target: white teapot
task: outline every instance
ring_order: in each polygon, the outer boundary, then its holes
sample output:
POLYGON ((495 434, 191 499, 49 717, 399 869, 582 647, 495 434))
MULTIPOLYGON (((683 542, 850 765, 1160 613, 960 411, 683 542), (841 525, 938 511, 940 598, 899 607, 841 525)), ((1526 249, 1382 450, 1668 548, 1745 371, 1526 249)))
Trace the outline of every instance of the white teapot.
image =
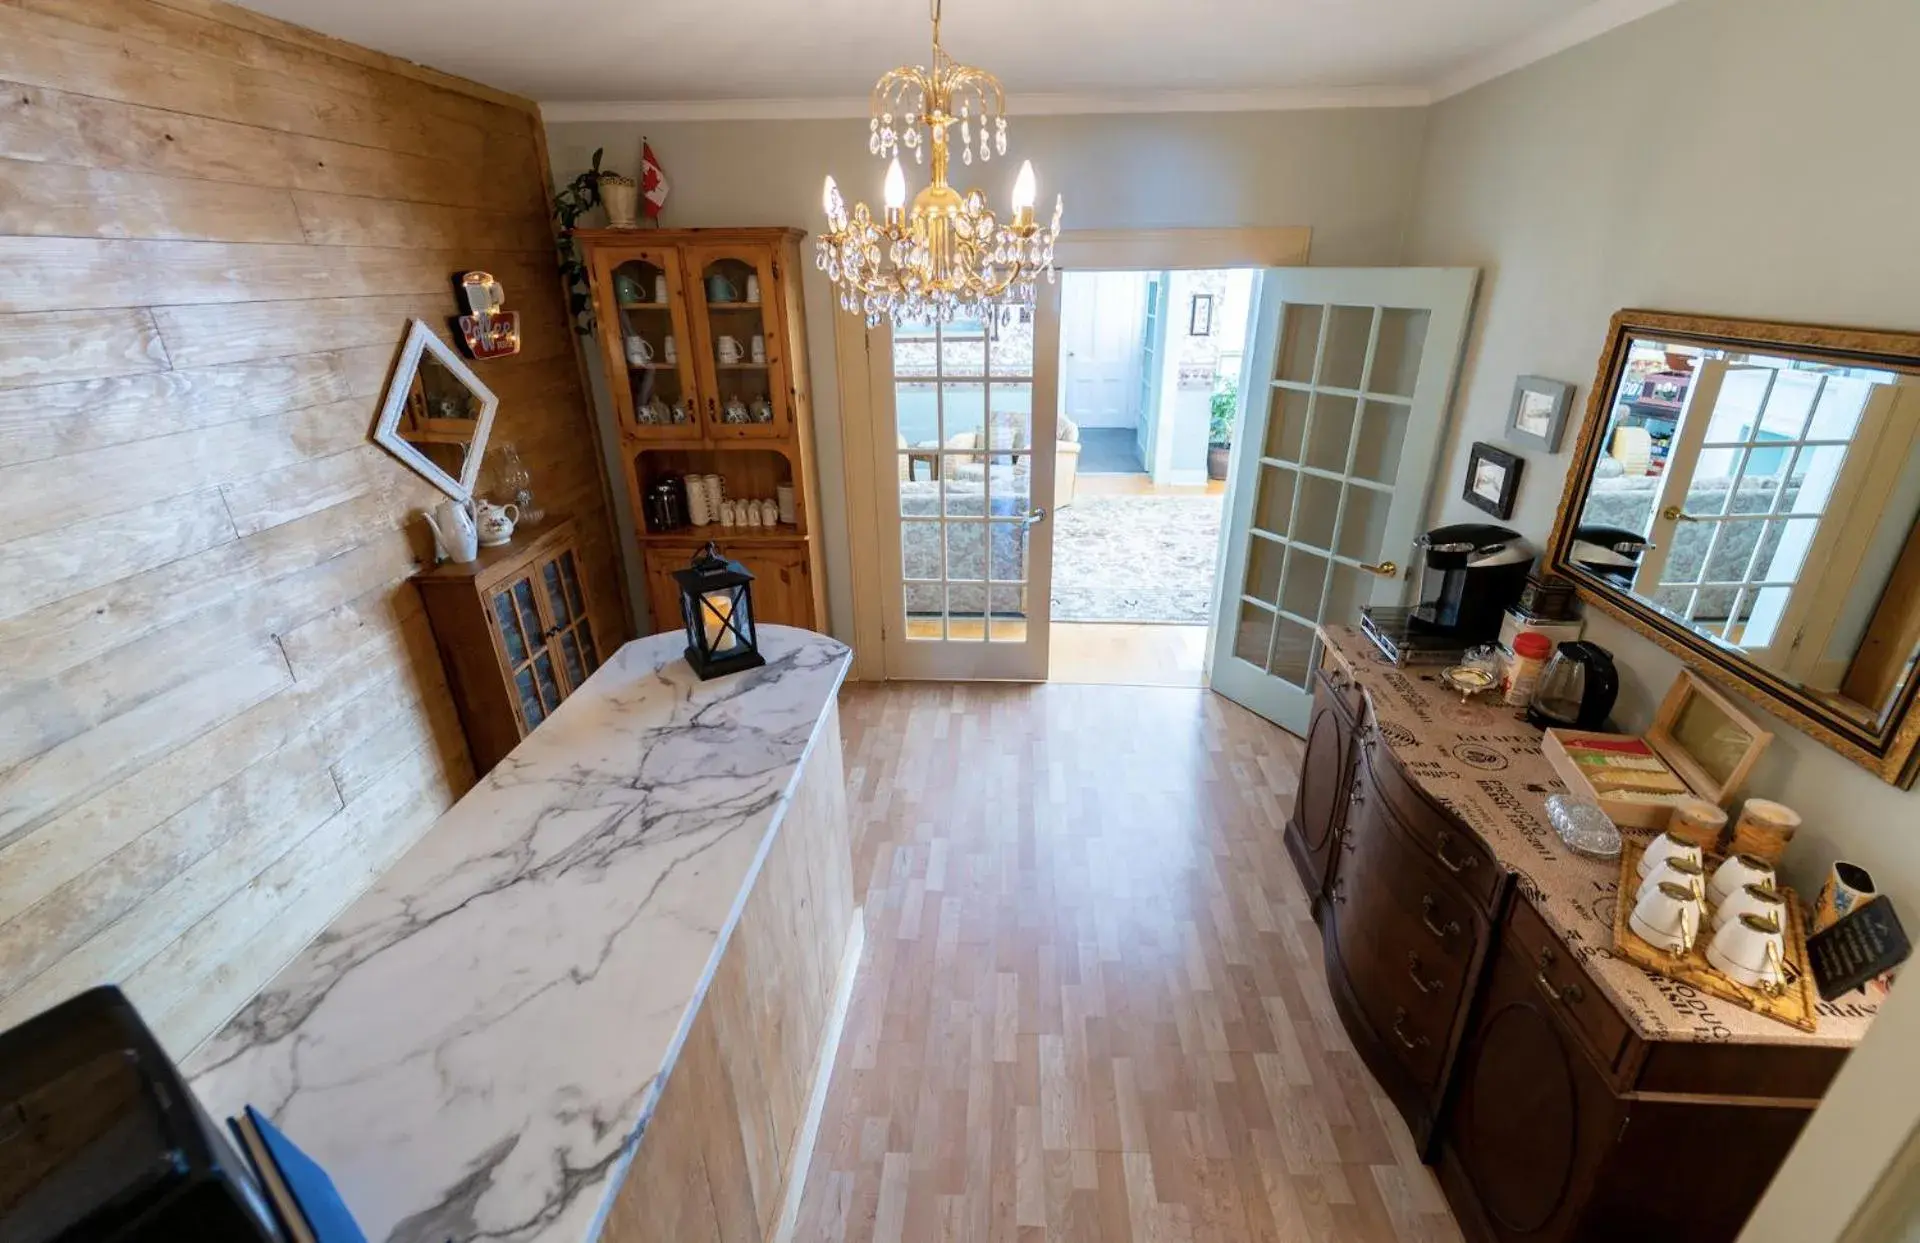
POLYGON ((434 533, 437 547, 441 558, 463 564, 474 561, 478 554, 478 533, 469 502, 448 499, 441 502, 435 511, 424 514, 434 533))
POLYGON ((475 501, 477 510, 478 543, 484 547, 500 546, 509 543, 520 515, 519 507, 511 502, 501 507, 481 498, 475 501))

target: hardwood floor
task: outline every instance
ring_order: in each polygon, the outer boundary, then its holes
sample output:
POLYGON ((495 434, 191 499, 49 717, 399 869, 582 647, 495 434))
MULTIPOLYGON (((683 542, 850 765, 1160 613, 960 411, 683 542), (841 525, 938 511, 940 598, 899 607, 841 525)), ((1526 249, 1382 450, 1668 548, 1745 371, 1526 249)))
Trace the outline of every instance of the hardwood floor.
POLYGON ((1322 1240, 1442 1243, 1460 1237, 1403 1126, 1355 1055, 1329 1005, 1307 903, 1279 845, 1303 745, 1208 691, 1136 687, 893 684, 849 687, 842 699, 857 883, 866 885, 867 943, 794 1236, 799 1240, 872 1243, 972 1240, 1190 1243, 1322 1240))

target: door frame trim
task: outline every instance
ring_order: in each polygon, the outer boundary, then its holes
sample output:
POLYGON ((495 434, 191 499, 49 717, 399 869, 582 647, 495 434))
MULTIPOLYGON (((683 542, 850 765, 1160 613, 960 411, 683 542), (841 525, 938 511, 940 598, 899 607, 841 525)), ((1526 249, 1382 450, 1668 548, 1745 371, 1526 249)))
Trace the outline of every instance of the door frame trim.
MULTIPOLYGON (((851 678, 876 682, 886 678, 885 602, 879 596, 886 583, 879 534, 881 484, 894 463, 894 445, 880 445, 864 317, 836 308, 833 325, 837 376, 839 380, 842 465, 845 475, 854 645, 851 678)), ((1064 232, 1056 243, 1056 267, 1063 270, 1177 270, 1306 266, 1313 231, 1306 225, 1212 229, 1084 230, 1064 232)))

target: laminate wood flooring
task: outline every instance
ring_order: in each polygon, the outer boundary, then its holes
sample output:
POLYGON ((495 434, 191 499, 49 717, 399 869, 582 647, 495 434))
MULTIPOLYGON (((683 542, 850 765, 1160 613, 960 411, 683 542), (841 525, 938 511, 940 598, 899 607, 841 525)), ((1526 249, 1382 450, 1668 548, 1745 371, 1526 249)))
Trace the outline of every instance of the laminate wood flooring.
POLYGON ((1279 838, 1294 793, 1302 743, 1207 691, 1143 687, 896 684, 849 687, 842 700, 857 885, 865 884, 867 942, 794 1235, 807 1243, 922 1243, 955 1240, 1193 1243, 1321 1240, 1444 1243, 1460 1238, 1433 1180, 1333 1014, 1321 971, 1319 938, 1279 838))

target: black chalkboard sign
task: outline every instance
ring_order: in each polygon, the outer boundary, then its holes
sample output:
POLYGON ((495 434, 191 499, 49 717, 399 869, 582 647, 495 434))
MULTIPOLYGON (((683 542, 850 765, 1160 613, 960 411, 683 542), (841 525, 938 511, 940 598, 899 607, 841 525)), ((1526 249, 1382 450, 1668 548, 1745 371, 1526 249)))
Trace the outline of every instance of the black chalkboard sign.
POLYGON ((1911 944, 1888 898, 1883 896, 1858 907, 1830 927, 1809 937, 1807 944, 1811 967, 1821 999, 1830 1001, 1861 986, 1904 961, 1911 952, 1911 944))

